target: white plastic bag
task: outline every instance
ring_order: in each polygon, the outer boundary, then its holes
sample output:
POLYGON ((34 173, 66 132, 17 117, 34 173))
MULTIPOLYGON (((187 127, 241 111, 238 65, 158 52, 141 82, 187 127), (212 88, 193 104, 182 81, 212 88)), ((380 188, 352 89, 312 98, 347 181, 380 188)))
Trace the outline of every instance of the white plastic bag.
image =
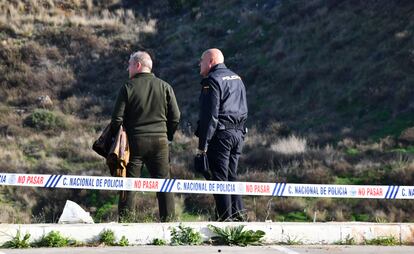
POLYGON ((72 201, 68 200, 67 199, 64 209, 60 218, 59 219, 58 223, 61 224, 85 223, 89 223, 93 224, 94 222, 92 218, 89 213, 89 212, 84 211, 78 204, 72 201))

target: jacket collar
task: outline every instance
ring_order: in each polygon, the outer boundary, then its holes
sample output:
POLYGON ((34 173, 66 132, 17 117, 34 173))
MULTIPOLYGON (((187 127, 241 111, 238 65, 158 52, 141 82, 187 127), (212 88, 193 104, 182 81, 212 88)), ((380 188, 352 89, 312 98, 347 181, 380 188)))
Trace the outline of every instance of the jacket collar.
MULTIPOLYGON (((215 65, 210 69, 209 74, 219 69, 225 69, 227 68, 225 64, 224 63, 220 63, 220 64, 215 65)), ((209 79, 208 77, 203 77, 200 83, 203 87, 205 81, 209 79)))
POLYGON ((140 72, 142 73, 137 73, 130 79, 133 79, 141 77, 151 77, 156 76, 152 73, 140 72))
POLYGON ((210 69, 209 73, 213 72, 218 69, 223 69, 227 68, 225 64, 224 63, 220 63, 216 65, 215 65, 210 69))

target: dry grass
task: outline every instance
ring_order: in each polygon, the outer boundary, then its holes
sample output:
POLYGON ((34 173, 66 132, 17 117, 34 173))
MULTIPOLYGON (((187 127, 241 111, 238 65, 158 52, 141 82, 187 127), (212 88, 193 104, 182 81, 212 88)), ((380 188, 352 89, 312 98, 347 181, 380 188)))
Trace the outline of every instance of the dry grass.
POLYGON ((307 142, 305 138, 296 137, 295 135, 292 135, 286 138, 282 138, 275 142, 275 143, 271 144, 270 149, 275 152, 286 155, 290 155, 301 154, 305 153, 307 148, 307 142))
POLYGON ((77 27, 82 26, 88 26, 98 28, 108 28, 117 30, 121 32, 131 33, 130 39, 135 39, 139 33, 155 33, 156 20, 152 19, 147 21, 143 21, 136 16, 132 10, 119 9, 114 12, 104 9, 100 11, 94 9, 93 1, 85 1, 87 8, 83 10, 79 4, 73 4, 77 10, 65 9, 60 5, 55 5, 52 0, 45 4, 45 1, 32 0, 28 2, 16 1, 13 3, 0 3, 0 26, 7 27, 15 34, 30 37, 36 32, 36 24, 42 24, 51 27, 73 26, 77 27))
POLYGON ((16 204, 10 203, 4 203, 2 202, 0 210, 0 222, 4 223, 25 224, 31 223, 31 219, 27 214, 31 212, 24 209, 19 208, 19 209, 16 208, 16 204))
POLYGON ((39 132, 27 127, 22 127, 23 120, 28 113, 19 115, 11 111, 9 113, 2 116, 1 119, 6 120, 10 119, 9 124, 4 126, 4 130, 3 136, 0 140, 1 145, 0 150, 0 159, 3 163, 0 166, 4 172, 35 172, 41 170, 37 173, 47 173, 68 170, 67 163, 76 163, 99 162, 99 158, 91 149, 92 144, 98 135, 98 133, 90 131, 90 125, 88 122, 57 112, 62 117, 66 120, 68 129, 50 133, 49 131, 39 132))
POLYGON ((31 164, 25 157, 23 151, 21 151, 16 143, 9 142, 12 140, 10 140, 6 142, 0 142, 2 143, 0 149, 0 161, 2 162, 0 166, 2 172, 24 172, 27 170, 26 169, 30 168, 31 164))

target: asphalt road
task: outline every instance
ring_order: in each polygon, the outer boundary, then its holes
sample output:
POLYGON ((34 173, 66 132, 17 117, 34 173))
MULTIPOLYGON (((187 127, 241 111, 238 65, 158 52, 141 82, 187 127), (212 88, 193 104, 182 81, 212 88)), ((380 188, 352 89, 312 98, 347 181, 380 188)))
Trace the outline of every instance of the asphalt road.
POLYGON ((115 253, 122 254, 188 254, 192 253, 203 254, 251 254, 324 254, 414 254, 414 246, 341 246, 333 245, 325 246, 321 245, 309 246, 283 246, 275 245, 273 246, 246 247, 212 246, 143 246, 121 247, 89 247, 67 248, 38 248, 17 250, 7 249, 0 249, 0 254, 67 254, 71 253, 82 254, 111 254, 115 253))

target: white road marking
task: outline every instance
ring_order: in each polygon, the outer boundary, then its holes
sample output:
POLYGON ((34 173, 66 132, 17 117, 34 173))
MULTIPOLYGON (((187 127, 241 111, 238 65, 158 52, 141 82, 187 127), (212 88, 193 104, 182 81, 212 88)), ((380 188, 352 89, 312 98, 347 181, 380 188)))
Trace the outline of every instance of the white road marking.
POLYGON ((289 254, 300 254, 300 253, 284 247, 280 246, 271 246, 271 248, 275 249, 282 252, 282 253, 289 254))

